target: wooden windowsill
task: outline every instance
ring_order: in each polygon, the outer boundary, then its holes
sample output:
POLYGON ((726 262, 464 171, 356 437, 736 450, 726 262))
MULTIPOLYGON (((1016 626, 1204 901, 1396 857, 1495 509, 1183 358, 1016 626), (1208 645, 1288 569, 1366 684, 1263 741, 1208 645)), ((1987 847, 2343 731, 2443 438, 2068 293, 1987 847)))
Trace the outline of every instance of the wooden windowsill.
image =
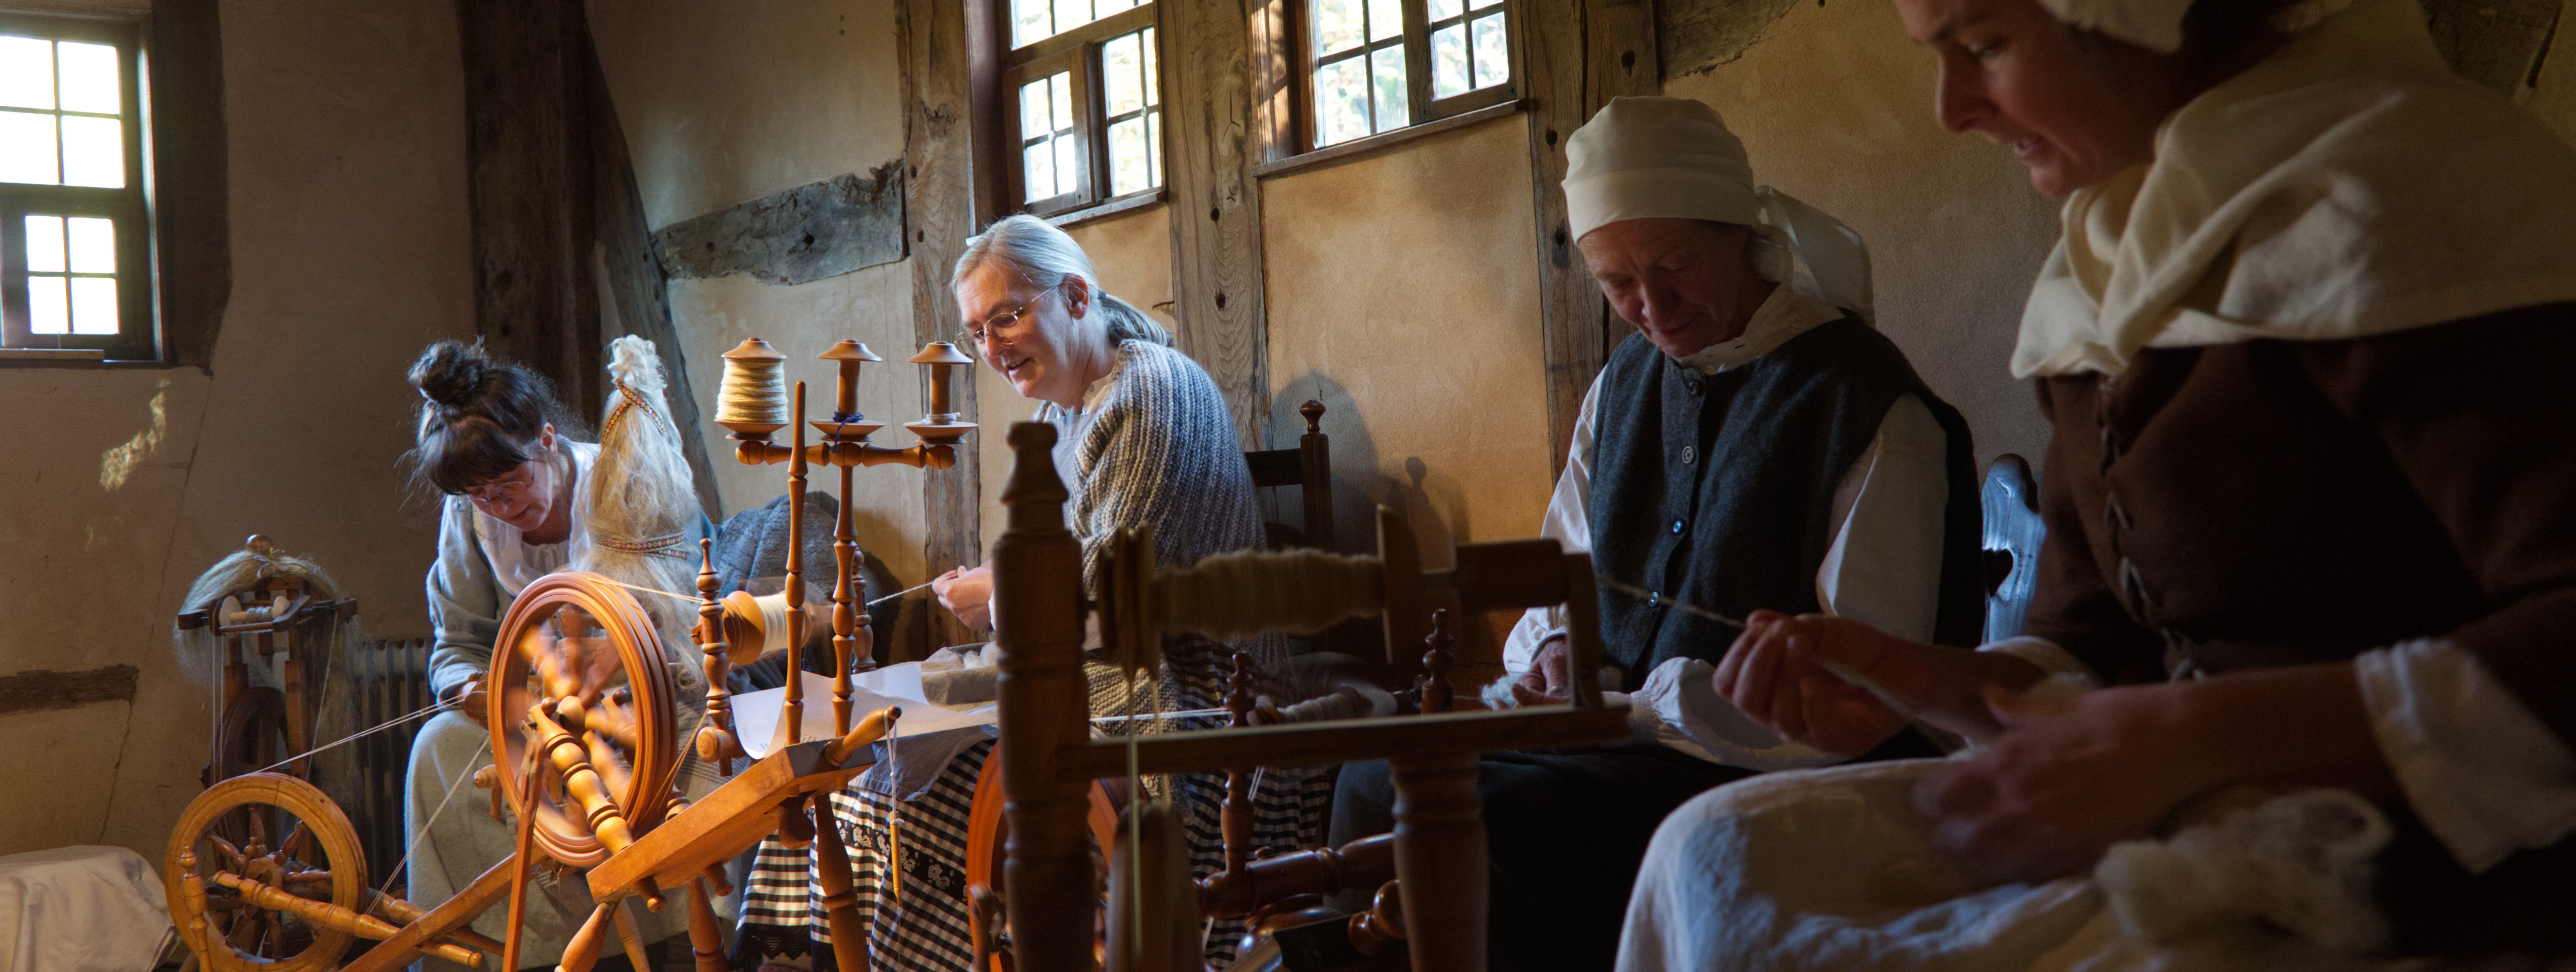
POLYGON ((1062 229, 1166 202, 1166 189, 1158 188, 1100 204, 1055 215, 1043 217, 1047 223, 1062 229))
POLYGON ((1335 163, 1377 153, 1408 142, 1476 125, 1486 121, 1519 113, 1530 107, 1527 99, 1516 99, 1499 103, 1448 117, 1357 139, 1287 158, 1254 166, 1251 174, 1257 179, 1335 163))
POLYGON ((0 347, 0 360, 68 362, 102 362, 106 359, 104 350, 95 348, 50 348, 0 347))

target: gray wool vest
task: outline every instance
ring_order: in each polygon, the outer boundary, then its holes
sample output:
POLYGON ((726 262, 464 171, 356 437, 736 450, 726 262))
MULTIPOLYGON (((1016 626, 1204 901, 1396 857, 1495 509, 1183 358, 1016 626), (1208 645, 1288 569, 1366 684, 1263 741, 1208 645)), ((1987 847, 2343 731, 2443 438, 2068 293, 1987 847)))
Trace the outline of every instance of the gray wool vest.
POLYGON ((1670 599, 1739 617, 1762 607, 1792 613, 1820 611, 1815 579, 1832 539, 1831 504, 1839 480, 1872 442, 1888 408, 1904 393, 1919 395, 1946 434, 1948 488, 1936 641, 1956 645, 1975 645, 1983 618, 1979 500, 1968 428, 1956 411, 1932 395, 1891 341, 1853 317, 1806 330, 1753 362, 1711 376, 1675 363, 1638 334, 1621 343, 1604 369, 1595 422, 1589 515, 1596 572, 1650 591, 1648 598, 1601 586, 1599 619, 1607 655, 1637 678, 1674 656, 1717 662, 1740 632, 1730 626, 1671 609, 1670 599))

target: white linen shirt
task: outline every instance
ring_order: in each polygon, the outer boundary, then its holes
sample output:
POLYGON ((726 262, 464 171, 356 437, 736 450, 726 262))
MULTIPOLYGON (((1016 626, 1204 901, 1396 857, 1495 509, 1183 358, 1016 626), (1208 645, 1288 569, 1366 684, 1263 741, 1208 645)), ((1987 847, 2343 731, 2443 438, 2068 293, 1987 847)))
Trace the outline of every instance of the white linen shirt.
MULTIPOLYGON (((1946 502, 1946 435, 1920 397, 1907 393, 1890 405, 1872 442, 1840 478, 1830 508, 1835 531, 1816 578, 1818 600, 1827 611, 1911 640, 1930 641, 1936 621, 1946 502)), ((1784 741, 1751 721, 1712 689, 1709 663, 1677 657, 1653 669, 1629 695, 1636 737, 1714 761, 1763 771, 1828 764, 1844 758, 1784 741)), ((1808 329, 1843 317, 1841 310, 1777 285, 1739 337, 1676 360, 1710 375, 1751 362, 1808 329)), ((1539 534, 1559 541, 1567 552, 1589 552, 1589 463, 1601 389, 1597 376, 1582 405, 1562 471, 1539 534)), ((1541 642, 1564 631, 1560 607, 1527 611, 1507 637, 1503 657, 1510 678, 1527 671, 1541 642)))

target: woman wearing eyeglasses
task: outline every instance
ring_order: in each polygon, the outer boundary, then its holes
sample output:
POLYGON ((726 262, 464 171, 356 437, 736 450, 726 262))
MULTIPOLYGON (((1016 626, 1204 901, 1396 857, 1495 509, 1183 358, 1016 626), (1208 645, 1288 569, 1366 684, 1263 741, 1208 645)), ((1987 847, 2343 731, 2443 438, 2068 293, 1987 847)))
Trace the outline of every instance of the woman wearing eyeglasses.
MULTIPOLYGON (((1172 345, 1169 332, 1133 305, 1102 290, 1089 258, 1067 234, 1024 214, 1003 220, 968 241, 951 279, 969 338, 982 359, 1025 397, 1040 401, 1035 418, 1058 427, 1055 462, 1069 489, 1070 528, 1083 540, 1086 585, 1094 580, 1109 539, 1125 529, 1151 527, 1161 563, 1186 565, 1208 555, 1260 546, 1264 537, 1239 439, 1227 404, 1206 372, 1172 345)), ((849 837, 861 921, 872 930, 870 950, 875 967, 967 969, 973 963, 963 866, 967 809, 991 742, 963 748, 919 791, 890 794, 855 785, 833 795, 849 837), (898 839, 904 874, 892 874, 886 847, 898 839), (904 824, 893 832, 882 823, 899 808, 904 824)), ((1233 650, 1250 653, 1268 691, 1279 696, 1288 653, 1284 638, 1248 639, 1223 646, 1193 637, 1166 640, 1164 669, 1131 696, 1115 666, 1088 664, 1094 716, 1221 707, 1233 650)), ((817 970, 833 961, 803 852, 765 845, 745 896, 742 950, 758 956, 809 953, 817 970)), ((1320 771, 1273 767, 1256 777, 1254 846, 1315 846, 1328 795, 1320 771)), ((1169 790, 1195 848, 1218 849, 1222 775, 1171 776, 1169 790)), ((933 583, 942 604, 971 628, 989 626, 990 565, 953 571, 933 583)), ((1231 920, 1211 927, 1205 941, 1218 964, 1230 958, 1242 927, 1231 920)), ((1195 877, 1222 867, 1212 851, 1192 858, 1195 877)), ((1175 728, 1212 728, 1223 720, 1173 720, 1175 728)))

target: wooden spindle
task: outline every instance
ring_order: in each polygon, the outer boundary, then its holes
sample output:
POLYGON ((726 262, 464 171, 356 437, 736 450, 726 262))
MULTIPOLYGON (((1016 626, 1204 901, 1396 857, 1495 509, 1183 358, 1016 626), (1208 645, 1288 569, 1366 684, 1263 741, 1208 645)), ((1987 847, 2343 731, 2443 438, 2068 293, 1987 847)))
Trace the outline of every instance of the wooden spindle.
POLYGON ((629 899, 619 901, 610 911, 618 939, 633 971, 642 972, 655 968, 646 953, 646 944, 628 905, 629 899))
POLYGON ((542 703, 529 711, 528 723, 538 734, 536 746, 556 768, 567 792, 581 808, 588 828, 613 855, 633 844, 634 836, 600 771, 590 763, 586 746, 563 727, 542 703))
MULTIPOLYGON (((590 972, 596 962, 617 904, 611 901, 599 903, 589 917, 566 945, 556 972, 590 972)), ((514 945, 518 936, 514 934, 511 940, 514 945)))
POLYGON ((836 574, 833 597, 833 624, 836 667, 834 682, 834 733, 848 734, 852 715, 851 678, 857 659, 855 630, 857 607, 853 593, 854 560, 856 548, 851 495, 853 469, 848 466, 839 466, 840 488, 834 547, 836 574))
POLYGON ((814 815, 814 855, 817 884, 824 893, 823 900, 834 953, 839 968, 853 972, 867 972, 871 954, 866 927, 860 920, 857 912, 853 870, 840 834, 836 815, 827 795, 818 795, 812 800, 814 815))
POLYGON ((729 648, 724 636, 725 609, 717 597, 719 581, 712 565, 712 540, 701 539, 702 567, 697 579, 700 621, 695 633, 705 659, 703 663, 707 681, 706 712, 695 741, 699 757, 715 765, 720 776, 731 776, 732 756, 739 746, 734 736, 727 682, 731 665, 728 656, 729 648))
POLYGON ((1423 656, 1424 675, 1420 684, 1421 696, 1420 710, 1427 713, 1446 713, 1454 710, 1454 688, 1448 676, 1454 664, 1452 649, 1454 638, 1449 629, 1450 615, 1446 608, 1434 610, 1432 617, 1432 629, 1425 639, 1426 650, 1423 656))
MULTIPOLYGON (((1221 808, 1221 829, 1225 870, 1241 872, 1250 856, 1250 842, 1253 825, 1250 792, 1250 768, 1234 767, 1227 770, 1227 792, 1221 808)), ((1255 701, 1249 656, 1238 651, 1232 657, 1232 672, 1226 699, 1231 729, 1252 727, 1252 714, 1255 701)))
POLYGON ((785 585, 787 644, 785 653, 786 681, 781 716, 788 744, 801 742, 803 699, 801 649, 805 632, 803 574, 803 511, 807 480, 805 411, 806 385, 801 381, 795 384, 791 423, 794 429, 793 447, 789 460, 789 522, 785 585))
POLYGON ((732 972, 724 953, 723 932, 710 901, 710 887, 704 878, 694 880, 689 903, 688 934, 697 972, 732 972))

